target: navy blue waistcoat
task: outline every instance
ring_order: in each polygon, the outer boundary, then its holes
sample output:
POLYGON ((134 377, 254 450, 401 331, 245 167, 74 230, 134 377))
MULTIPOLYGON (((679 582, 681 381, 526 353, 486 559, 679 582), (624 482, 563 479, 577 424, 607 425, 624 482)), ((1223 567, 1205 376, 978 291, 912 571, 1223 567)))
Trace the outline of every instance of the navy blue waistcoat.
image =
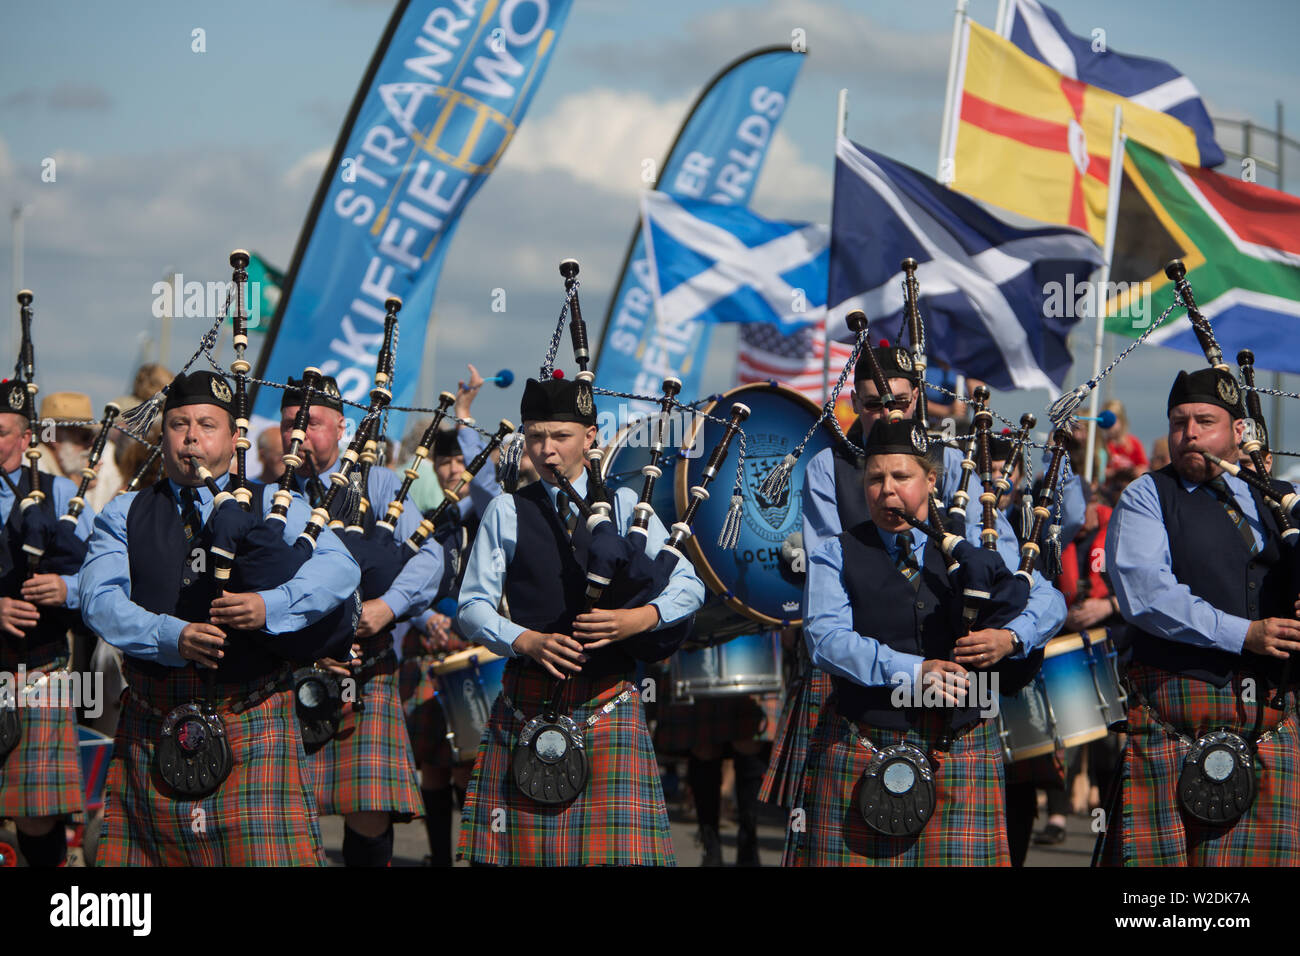
MULTIPOLYGON (((571 542, 542 482, 538 481, 514 493, 517 521, 515 553, 506 571, 505 592, 513 622, 524 628, 542 633, 572 634, 573 621, 585 606, 586 573, 580 559, 585 560, 586 525, 579 519, 571 542)), ((635 660, 614 644, 591 653, 581 672, 587 676, 601 676, 635 670, 635 660)))
MULTIPOLYGON (((838 536, 843 552, 843 578, 851 604, 854 629, 860 634, 869 635, 897 651, 932 659, 949 659, 959 631, 961 597, 952 590, 942 555, 931 541, 925 545, 919 586, 915 591, 889 556, 876 525, 865 521, 838 536)), ((891 702, 894 687, 868 687, 838 676, 834 678, 840 714, 858 723, 904 731, 914 726, 924 709, 895 707, 891 702)), ((979 720, 978 707, 956 708, 955 727, 965 727, 979 720)), ((945 708, 941 712, 951 714, 953 710, 945 708)))
MULTIPOLYGON (((165 478, 138 493, 128 509, 126 526, 132 602, 153 613, 170 615, 188 622, 208 621, 211 602, 218 594, 209 552, 211 544, 211 521, 207 521, 196 538, 187 543, 176 501, 165 478), (196 548, 205 551, 206 573, 194 570, 190 556, 196 548)), ((230 631, 216 676, 219 683, 243 683, 278 672, 284 665, 269 651, 267 638, 257 632, 230 631)), ((164 679, 177 669, 151 661, 128 659, 131 666, 156 679, 164 679)), ((252 505, 258 515, 264 512, 264 484, 247 482, 253 493, 252 505)))
MULTIPOLYGON (((49 662, 67 654, 66 630, 81 619, 78 612, 48 607, 39 607, 40 622, 21 639, 0 631, 0 640, 3 644, 5 660, 21 660, 32 666, 49 662)), ((19 599, 22 584, 26 578, 27 556, 23 549, 21 503, 30 490, 29 469, 23 468, 16 486, 18 492, 6 521, 0 528, 3 557, 0 561, 0 595, 19 599)), ((38 506, 54 519, 54 475, 38 471, 38 483, 45 497, 38 506)))
MULTIPOLYGON (((1173 575, 1195 595, 1223 612, 1251 620, 1275 616, 1293 616, 1290 562, 1295 560, 1289 548, 1282 545, 1272 513, 1258 491, 1250 490, 1264 529, 1264 548, 1251 558, 1246 545, 1220 501, 1198 489, 1189 494, 1183 488, 1178 474, 1171 465, 1150 473, 1156 487, 1169 540, 1173 575)), ((1134 660, 1223 688, 1239 670, 1275 682, 1280 678, 1280 661, 1246 652, 1240 655, 1167 640, 1132 627, 1134 660)))
MULTIPOLYGON (((869 519, 864 489, 865 459, 861 458, 843 442, 836 442, 832 449, 833 472, 837 510, 842 530, 853 528, 869 519)), ((847 432, 846 437, 861 446, 863 442, 861 419, 858 419, 847 432)))

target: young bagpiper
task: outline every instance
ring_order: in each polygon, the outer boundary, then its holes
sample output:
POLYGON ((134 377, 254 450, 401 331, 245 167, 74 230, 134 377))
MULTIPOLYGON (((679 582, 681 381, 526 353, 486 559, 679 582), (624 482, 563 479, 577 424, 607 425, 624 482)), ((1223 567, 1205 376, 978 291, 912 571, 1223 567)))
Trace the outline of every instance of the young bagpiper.
MULTIPOLYGON (((1245 428, 1242 392, 1230 373, 1218 367, 1178 374, 1167 401, 1171 463, 1128 484, 1110 517, 1105 548, 1111 584, 1132 639, 1133 655, 1129 670, 1128 733, 1120 784, 1107 812, 1107 827, 1101 839, 1102 862, 1115 865, 1292 866, 1300 863, 1300 745, 1295 708, 1296 655, 1300 652, 1300 621, 1296 621, 1296 551, 1281 538, 1279 524, 1264 493, 1223 468, 1233 469, 1245 428)), ((1289 483, 1269 482, 1275 493, 1295 494, 1289 483)))
MULTIPOLYGON (((24 450, 30 446, 31 431, 25 403, 31 399, 22 381, 0 382, 0 464, 7 477, 0 485, 0 556, 4 569, 0 581, 0 670, 17 684, 6 690, 23 696, 9 701, 12 725, 16 742, 7 750, 9 734, 0 732, 0 817, 15 818, 19 847, 30 866, 57 866, 66 860, 66 838, 62 817, 84 809, 75 706, 57 691, 69 660, 66 612, 78 609, 77 576, 40 573, 28 576, 29 559, 24 550, 22 503, 31 490, 29 469, 23 466, 24 450)), ((38 471, 37 481, 44 498, 28 506, 43 510, 51 525, 66 513, 77 488, 67 479, 38 471)), ((85 505, 76 522, 76 535, 83 540, 89 537, 95 511, 85 505)))
MULTIPOLYGON (((795 865, 1007 865, 1008 857, 1003 808, 1003 761, 992 718, 997 683, 973 670, 989 668, 1008 656, 1018 658, 1047 640, 1065 617, 1061 596, 1035 574, 1029 592, 1034 611, 1024 611, 1003 626, 977 628, 962 636, 963 590, 950 579, 944 552, 922 531, 911 526, 897 511, 927 521, 938 468, 927 454, 928 441, 920 421, 876 422, 865 441, 865 520, 820 545, 810 558, 806 590, 805 633, 812 663, 831 675, 833 686, 811 739, 801 803, 806 815, 806 832, 797 835, 793 852, 795 865)), ((973 547, 963 550, 961 563, 1010 579, 1013 545, 996 553, 973 547)), ((979 529, 972 524, 968 539, 977 540, 979 529)))
MULTIPOLYGON (((484 514, 461 589, 458 622, 464 637, 508 658, 502 694, 496 699, 478 754, 462 818, 460 856, 475 863, 503 865, 672 865, 673 857, 666 810, 638 687, 632 680, 636 661, 619 644, 626 639, 677 622, 701 607, 705 589, 686 561, 679 559, 663 591, 646 606, 585 612, 585 552, 590 538, 575 506, 552 480, 557 469, 584 499, 588 493, 585 453, 596 437, 596 411, 590 387, 583 381, 528 381, 520 404, 526 452, 543 480, 492 501, 484 514), (513 619, 496 612, 504 594, 513 619)), ((623 488, 613 497, 611 518, 621 534, 629 528, 637 495, 623 488)), ((645 552, 655 555, 668 535, 660 520, 651 516, 645 552)))
MULTIPOLYGON (((86 625, 125 654, 126 693, 106 788, 105 818, 97 859, 98 865, 315 865, 324 863, 317 813, 292 702, 289 666, 275 653, 276 639, 314 624, 355 592, 360 580, 360 569, 339 540, 327 530, 320 534, 314 553, 284 585, 258 592, 225 593, 212 580, 213 492, 201 481, 199 467, 207 468, 221 491, 228 487, 236 434, 230 383, 209 371, 178 375, 169 387, 163 410, 163 479, 144 491, 119 494, 98 517, 78 583, 86 625)), ((309 509, 293 500, 282 528, 285 542, 292 543, 306 523, 309 509)), ((272 508, 272 494, 252 485, 252 514, 265 516, 272 508)))

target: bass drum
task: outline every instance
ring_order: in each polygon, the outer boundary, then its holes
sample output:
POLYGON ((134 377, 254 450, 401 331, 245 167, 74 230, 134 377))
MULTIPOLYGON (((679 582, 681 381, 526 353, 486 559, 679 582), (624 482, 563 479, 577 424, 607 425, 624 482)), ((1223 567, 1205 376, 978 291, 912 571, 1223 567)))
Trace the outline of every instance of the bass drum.
MULTIPOLYGON (((775 500, 768 500, 757 491, 764 480, 820 418, 820 409, 809 399, 784 385, 761 383, 736 387, 702 409, 705 414, 727 419, 733 404, 744 403, 752 412, 744 424, 745 458, 741 485, 744 504, 739 541, 734 549, 723 549, 716 543, 729 509, 741 441, 733 441, 710 489, 710 497, 701 503, 687 547, 699 575, 718 599, 707 604, 696 620, 696 633, 707 636, 711 633, 709 617, 717 613, 774 628, 800 625, 806 559, 801 544, 801 509, 806 465, 818 452, 832 445, 832 432, 824 423, 816 429, 796 464, 785 489, 775 500)), ((720 439, 725 425, 703 417, 696 419, 692 435, 698 455, 678 460, 674 483, 677 514, 683 513, 690 498, 690 487, 699 482, 710 452, 720 439)), ((712 629, 714 639, 731 635, 712 629)), ((754 630, 752 624, 735 634, 754 630)))
MULTIPOLYGON (((655 417, 635 421, 620 430, 609 445, 602 462, 602 477, 611 495, 619 488, 627 487, 639 498, 644 481, 641 469, 649 463, 655 417)), ((665 446, 658 463, 663 475, 657 479, 651 502, 654 511, 667 528, 677 519, 673 491, 676 465, 679 460, 680 450, 676 440, 680 438, 678 427, 665 428, 665 446)))

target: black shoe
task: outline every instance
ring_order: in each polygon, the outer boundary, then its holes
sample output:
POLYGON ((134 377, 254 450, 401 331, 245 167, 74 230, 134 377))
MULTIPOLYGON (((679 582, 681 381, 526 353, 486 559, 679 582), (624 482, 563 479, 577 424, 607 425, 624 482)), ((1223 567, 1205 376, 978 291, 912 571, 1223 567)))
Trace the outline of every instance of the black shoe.
POLYGON ((752 825, 747 827, 742 823, 737 835, 737 852, 736 867, 757 867, 762 865, 759 857, 757 834, 755 829, 752 825))
POLYGON ((716 827, 708 826, 701 826, 697 835, 697 840, 701 846, 703 853, 701 867, 719 867, 723 865, 722 856, 722 846, 719 833, 716 827))
POLYGON ((1049 823, 1044 830, 1035 834, 1033 841, 1035 845, 1058 845, 1064 843, 1067 836, 1065 828, 1058 825, 1049 823))

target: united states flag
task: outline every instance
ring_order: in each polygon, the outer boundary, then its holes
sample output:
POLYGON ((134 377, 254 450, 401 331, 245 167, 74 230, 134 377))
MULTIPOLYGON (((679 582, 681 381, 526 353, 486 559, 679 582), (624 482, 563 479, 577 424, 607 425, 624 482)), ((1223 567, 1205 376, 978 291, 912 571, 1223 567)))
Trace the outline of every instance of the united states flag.
MULTIPOLYGON (((824 331, 821 326, 807 326, 785 335, 776 325, 768 323, 749 323, 741 326, 737 373, 738 385, 774 380, 798 391, 819 405, 823 402, 823 375, 824 331)), ((828 388, 832 387, 852 352, 853 344, 832 341, 828 388)))

